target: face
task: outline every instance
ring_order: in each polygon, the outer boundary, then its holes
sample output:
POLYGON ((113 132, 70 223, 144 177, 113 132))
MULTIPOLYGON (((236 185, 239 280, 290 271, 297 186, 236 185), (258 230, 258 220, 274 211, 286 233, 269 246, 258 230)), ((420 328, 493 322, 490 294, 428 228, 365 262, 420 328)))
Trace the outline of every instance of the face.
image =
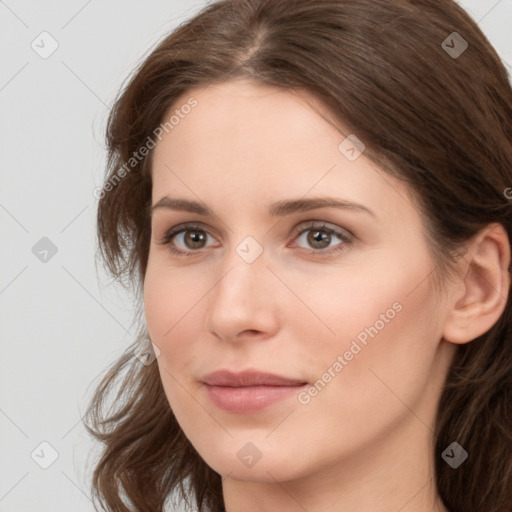
POLYGON ((436 266, 428 251, 422 219, 405 184, 398 182, 353 148, 346 129, 337 130, 323 118, 329 114, 313 97, 239 80, 189 91, 172 107, 174 111, 193 97, 197 103, 156 145, 153 162, 152 235, 143 295, 149 336, 160 351, 157 361, 166 396, 179 424, 196 450, 216 472, 236 479, 258 481, 289 480, 349 466, 368 457, 369 451, 390 449, 393 442, 426 433, 449 362, 441 340, 445 300, 433 289, 431 272, 436 266), (237 375, 245 371, 275 374, 283 379, 251 374, 237 375), (207 376, 220 370, 232 372, 214 379, 207 376))

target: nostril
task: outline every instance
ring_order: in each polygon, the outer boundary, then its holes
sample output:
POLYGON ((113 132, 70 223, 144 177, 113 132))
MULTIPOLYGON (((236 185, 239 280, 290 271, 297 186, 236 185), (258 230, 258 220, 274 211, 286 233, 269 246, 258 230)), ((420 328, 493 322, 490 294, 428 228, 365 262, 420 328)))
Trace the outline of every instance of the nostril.
POLYGON ((249 335, 250 336, 258 335, 260 332, 260 331, 252 329, 248 329, 248 330, 243 331, 239 336, 249 335))

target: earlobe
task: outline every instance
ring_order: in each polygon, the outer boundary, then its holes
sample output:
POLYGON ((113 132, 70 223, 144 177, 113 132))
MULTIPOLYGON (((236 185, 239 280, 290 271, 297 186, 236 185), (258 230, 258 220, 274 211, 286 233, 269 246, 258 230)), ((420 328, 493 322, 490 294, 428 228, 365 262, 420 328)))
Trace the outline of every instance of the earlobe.
POLYGON ((501 224, 494 223, 487 226, 478 233, 468 244, 466 253, 460 263, 460 277, 455 286, 449 306, 450 310, 446 319, 442 337, 451 343, 461 344, 469 342, 480 336, 492 328, 503 313, 508 300, 510 284, 510 276, 509 272, 511 251, 507 233, 501 224))

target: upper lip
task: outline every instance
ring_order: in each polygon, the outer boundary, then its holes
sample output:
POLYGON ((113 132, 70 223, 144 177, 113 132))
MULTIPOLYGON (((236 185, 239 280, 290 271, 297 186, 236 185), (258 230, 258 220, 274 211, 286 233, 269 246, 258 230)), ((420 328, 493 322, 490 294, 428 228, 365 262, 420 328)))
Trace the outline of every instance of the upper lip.
POLYGON ((203 377, 202 381, 209 385, 235 387, 262 386, 294 386, 306 384, 305 380, 293 379, 270 373, 254 370, 247 370, 237 373, 226 370, 218 370, 203 377))

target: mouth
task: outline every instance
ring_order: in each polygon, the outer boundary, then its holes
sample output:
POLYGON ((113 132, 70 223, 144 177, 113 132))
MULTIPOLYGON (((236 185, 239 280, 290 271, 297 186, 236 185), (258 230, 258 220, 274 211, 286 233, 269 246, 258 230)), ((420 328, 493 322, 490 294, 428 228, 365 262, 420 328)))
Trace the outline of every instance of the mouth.
POLYGON ((309 383, 303 380, 290 378, 270 373, 251 370, 236 373, 226 370, 221 370, 204 376, 202 380, 207 395, 214 405, 225 411, 233 413, 249 413, 256 412, 295 395, 309 383))

